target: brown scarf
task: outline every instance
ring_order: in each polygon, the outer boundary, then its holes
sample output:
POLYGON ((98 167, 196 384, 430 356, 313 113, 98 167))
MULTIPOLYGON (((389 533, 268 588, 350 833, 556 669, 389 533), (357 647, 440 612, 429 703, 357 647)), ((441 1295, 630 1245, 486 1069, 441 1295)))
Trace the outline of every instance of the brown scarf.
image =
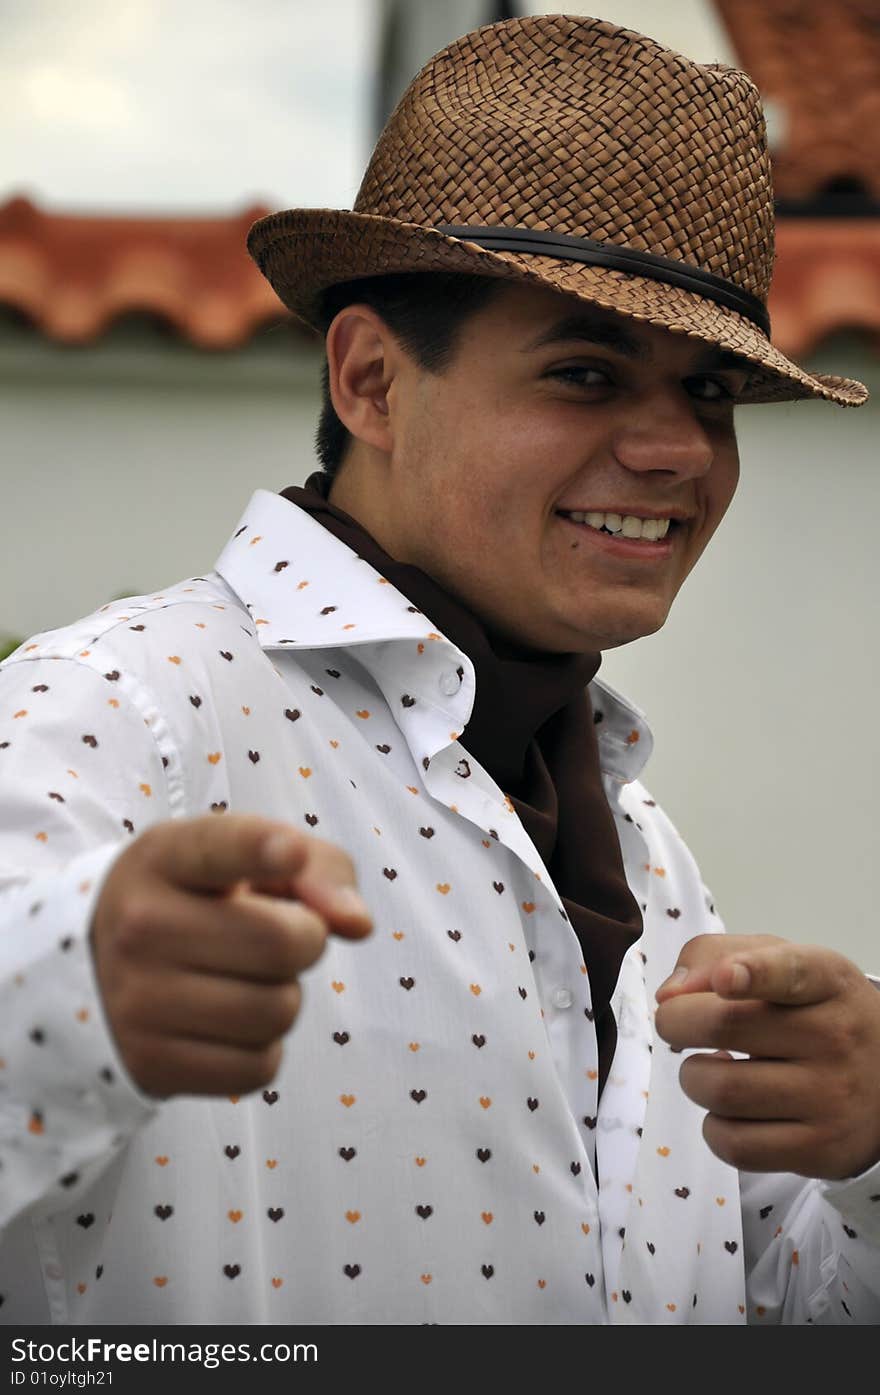
POLYGON ((583 952, 590 979, 593 1017, 598 1039, 600 1091, 606 1079, 616 1041, 616 1024, 609 1005, 624 954, 642 932, 641 912, 626 882, 620 846, 601 780, 597 742, 588 685, 600 666, 601 654, 561 654, 518 647, 490 631, 480 619, 421 569, 393 560, 354 518, 329 502, 330 477, 317 471, 304 484, 283 490, 281 496, 307 512, 384 576, 473 661, 476 675, 475 705, 460 742, 484 767, 511 801, 552 877, 583 952))

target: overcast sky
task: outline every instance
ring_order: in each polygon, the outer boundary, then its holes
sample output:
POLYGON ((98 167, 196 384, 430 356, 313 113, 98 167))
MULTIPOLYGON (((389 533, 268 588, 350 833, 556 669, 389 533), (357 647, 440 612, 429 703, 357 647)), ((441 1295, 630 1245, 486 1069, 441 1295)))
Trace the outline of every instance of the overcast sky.
POLYGON ((0 203, 18 192, 47 208, 76 210, 233 212, 258 201, 272 206, 351 206, 369 150, 376 11, 373 0, 0 0, 0 203))

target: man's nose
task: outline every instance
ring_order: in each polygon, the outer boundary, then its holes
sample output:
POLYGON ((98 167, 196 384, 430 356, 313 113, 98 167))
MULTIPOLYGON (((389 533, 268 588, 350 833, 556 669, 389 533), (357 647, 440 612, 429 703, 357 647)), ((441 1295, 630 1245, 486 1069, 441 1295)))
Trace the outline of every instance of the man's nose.
POLYGON ((653 396, 631 409, 626 420, 614 435, 613 446, 617 461, 627 469, 639 472, 660 471, 682 478, 696 478, 706 474, 713 463, 713 446, 705 428, 698 418, 692 401, 665 394, 661 397, 653 396))

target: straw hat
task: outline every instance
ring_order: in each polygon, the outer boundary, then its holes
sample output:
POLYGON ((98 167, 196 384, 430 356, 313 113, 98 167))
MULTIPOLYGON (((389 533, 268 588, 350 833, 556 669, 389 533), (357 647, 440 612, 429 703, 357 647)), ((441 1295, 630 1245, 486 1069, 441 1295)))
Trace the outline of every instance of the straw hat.
POLYGON ((284 304, 297 316, 320 329, 320 292, 336 282, 386 273, 440 271, 478 274, 548 288, 733 351, 756 366, 742 399, 757 402, 820 397, 846 406, 864 403, 868 390, 856 380, 807 373, 772 346, 766 305, 773 260, 774 225, 771 174, 759 93, 747 75, 727 65, 700 65, 640 34, 597 19, 553 14, 512 19, 470 32, 432 58, 415 78, 381 132, 352 210, 292 209, 263 217, 249 229, 248 249, 284 304))

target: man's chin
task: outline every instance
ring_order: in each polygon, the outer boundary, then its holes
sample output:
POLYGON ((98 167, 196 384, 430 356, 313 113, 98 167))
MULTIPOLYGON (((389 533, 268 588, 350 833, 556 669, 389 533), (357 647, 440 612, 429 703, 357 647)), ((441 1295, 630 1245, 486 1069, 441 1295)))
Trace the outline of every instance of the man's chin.
POLYGON ((665 623, 668 615, 668 609, 660 613, 643 613, 638 616, 622 617, 614 624, 580 636, 577 645, 572 647, 582 652, 590 652, 610 650, 632 643, 659 631, 665 623))
POLYGON ((668 607, 658 606, 654 608, 647 607, 614 616, 590 616, 588 622, 570 614, 549 618, 539 631, 514 622, 483 618, 484 623, 489 631, 510 644, 544 652, 567 653, 594 653, 623 646, 660 630, 668 617, 668 607))

